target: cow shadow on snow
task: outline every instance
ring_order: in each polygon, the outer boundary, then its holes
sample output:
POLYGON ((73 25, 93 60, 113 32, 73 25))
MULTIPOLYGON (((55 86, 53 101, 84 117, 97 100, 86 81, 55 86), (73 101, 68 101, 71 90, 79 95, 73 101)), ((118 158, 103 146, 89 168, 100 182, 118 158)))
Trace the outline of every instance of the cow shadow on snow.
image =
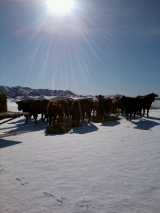
POLYGON ((16 145, 21 143, 23 142, 9 140, 0 139, 0 149, 3 148, 7 148, 5 147, 16 145))
POLYGON ((137 125, 133 128, 136 129, 145 130, 149 130, 154 127, 158 125, 160 125, 160 123, 154 121, 148 120, 148 117, 147 120, 145 119, 137 121, 138 122, 130 121, 135 125, 137 125))
MULTIPOLYGON (((16 122, 16 120, 8 122, 10 123, 8 124, 16 124, 21 123, 25 123, 26 119, 27 118, 20 118, 22 119, 18 119, 16 122)), ((33 119, 29 120, 28 121, 29 124, 31 120, 31 123, 33 119)))
POLYGON ((13 136, 18 134, 22 134, 25 133, 38 131, 43 130, 45 131, 45 129, 48 124, 46 121, 44 122, 40 119, 41 120, 37 120, 37 124, 35 124, 35 121, 33 119, 28 121, 28 124, 25 124, 25 120, 23 118, 21 122, 21 120, 19 120, 16 122, 10 122, 7 124, 16 124, 12 127, 7 127, 0 129, 2 130, 6 130, 0 135, 0 139, 1 138, 9 136, 13 136))
POLYGON ((71 134, 75 133, 76 134, 84 134, 93 132, 98 130, 98 127, 96 126, 92 123, 89 123, 85 122, 81 124, 83 125, 78 127, 73 128, 73 132, 72 130, 71 134))
POLYGON ((113 127, 119 125, 121 123, 118 121, 110 121, 106 122, 102 122, 102 125, 100 126, 113 127))
POLYGON ((151 116, 147 117, 147 119, 158 120, 160 121, 160 118, 154 117, 149 117, 151 116))

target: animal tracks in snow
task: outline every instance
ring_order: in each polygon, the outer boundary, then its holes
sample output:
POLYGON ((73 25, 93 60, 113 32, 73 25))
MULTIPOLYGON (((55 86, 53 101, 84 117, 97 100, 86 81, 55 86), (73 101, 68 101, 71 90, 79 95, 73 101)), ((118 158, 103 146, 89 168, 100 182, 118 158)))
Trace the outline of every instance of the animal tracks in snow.
POLYGON ((22 186, 26 186, 30 183, 26 182, 22 182, 22 180, 18 178, 15 179, 20 182, 22 186))
POLYGON ((0 167, 0 173, 1 173, 6 170, 4 168, 3 169, 1 164, 0 167))
POLYGON ((52 197, 57 198, 55 196, 46 192, 43 192, 43 194, 47 197, 52 197))
POLYGON ((46 193, 48 192, 43 192, 43 194, 47 197, 51 197, 55 199, 60 205, 63 205, 64 203, 69 201, 67 198, 63 197, 58 198, 52 194, 46 193))
POLYGON ((77 208, 78 208, 85 210, 89 210, 87 209, 91 206, 91 202, 90 201, 86 201, 84 198, 83 200, 79 200, 76 204, 77 208))
POLYGON ((21 182, 22 181, 18 178, 15 179, 21 182))

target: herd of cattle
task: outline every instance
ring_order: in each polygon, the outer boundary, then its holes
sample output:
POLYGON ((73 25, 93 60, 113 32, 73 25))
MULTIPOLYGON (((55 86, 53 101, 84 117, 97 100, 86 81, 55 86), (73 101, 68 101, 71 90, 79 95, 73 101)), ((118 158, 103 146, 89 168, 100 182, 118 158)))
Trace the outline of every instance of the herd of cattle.
POLYGON ((95 96, 96 99, 87 98, 81 99, 70 99, 72 98, 57 100, 59 99, 49 100, 29 100, 17 101, 18 109, 19 111, 28 112, 28 114, 26 117, 26 125, 29 117, 33 116, 35 120, 35 123, 37 123, 38 114, 41 114, 42 121, 47 119, 49 125, 54 124, 57 118, 70 118, 73 120, 78 120, 78 123, 81 118, 83 123, 86 115, 89 123, 91 120, 91 116, 97 116, 102 120, 104 116, 110 116, 111 113, 115 113, 123 115, 125 113, 127 120, 133 116, 137 115, 141 117, 145 115, 145 110, 147 110, 147 117, 152 103, 158 95, 154 93, 152 93, 144 96, 130 97, 123 96, 112 98, 102 96, 102 95, 95 96))

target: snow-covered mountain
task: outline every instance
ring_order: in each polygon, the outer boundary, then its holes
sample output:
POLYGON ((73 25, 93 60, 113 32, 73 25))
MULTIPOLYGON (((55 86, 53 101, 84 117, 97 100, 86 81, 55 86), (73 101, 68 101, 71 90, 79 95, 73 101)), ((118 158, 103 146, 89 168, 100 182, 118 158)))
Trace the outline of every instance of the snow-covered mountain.
POLYGON ((83 97, 80 95, 74 94, 74 93, 68 90, 65 91, 61 90, 42 89, 34 89, 27 87, 16 86, 14 87, 4 86, 0 86, 0 92, 4 93, 10 98, 16 97, 19 96, 50 96, 67 97, 83 97))
MULTIPOLYGON (((33 98, 33 99, 38 96, 39 97, 38 99, 45 96, 45 98, 50 99, 50 97, 56 97, 63 98, 70 97, 74 98, 87 97, 93 98, 95 96, 89 95, 82 95, 76 94, 68 90, 62 91, 64 90, 60 90, 44 89, 34 89, 27 87, 16 86, 12 87, 6 86, 0 86, 0 92, 4 93, 6 94, 8 98, 14 98, 22 96, 22 97, 27 98, 33 98)), ((111 97, 118 96, 122 96, 119 94, 115 94, 117 95, 105 95, 111 97)))

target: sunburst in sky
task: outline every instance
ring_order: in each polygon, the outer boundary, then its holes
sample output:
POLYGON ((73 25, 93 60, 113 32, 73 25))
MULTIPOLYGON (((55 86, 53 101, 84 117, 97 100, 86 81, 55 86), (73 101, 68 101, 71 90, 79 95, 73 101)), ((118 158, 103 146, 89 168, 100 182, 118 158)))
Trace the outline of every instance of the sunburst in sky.
POLYGON ((52 13, 59 15, 63 15, 67 13, 70 13, 74 6, 74 4, 73 0, 46 0, 46 5, 49 12, 52 13))
POLYGON ((41 1, 34 0, 30 1, 26 0, 0 0, 0 12, 1 16, 0 27, 0 85, 13 86, 17 85, 28 86, 32 88, 45 88, 69 90, 77 94, 101 94, 105 95, 118 93, 130 96, 136 96, 140 94, 155 93, 160 95, 160 89, 159 84, 160 74, 159 70, 160 64, 159 56, 160 42, 159 14, 160 0, 152 1, 148 0, 144 3, 137 1, 137 5, 131 1, 124 4, 124 0, 116 2, 111 0, 102 0, 100 5, 98 0, 91 1, 89 0, 39 0, 41 1))

